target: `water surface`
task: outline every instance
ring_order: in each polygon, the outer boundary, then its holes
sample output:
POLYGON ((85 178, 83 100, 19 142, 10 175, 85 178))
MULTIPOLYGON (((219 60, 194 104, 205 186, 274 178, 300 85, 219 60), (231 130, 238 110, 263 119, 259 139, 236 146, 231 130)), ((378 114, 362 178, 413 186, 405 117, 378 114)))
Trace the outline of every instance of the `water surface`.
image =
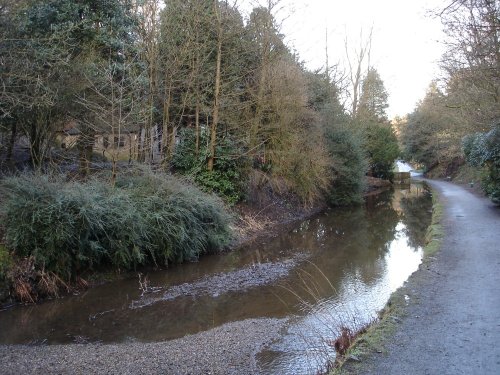
POLYGON ((93 288, 79 295, 45 302, 35 306, 19 306, 0 313, 0 343, 22 343, 119 342, 136 341, 147 342, 167 340, 206 330, 228 322, 261 317, 290 317, 290 323, 282 338, 259 356, 259 362, 265 373, 307 373, 323 360, 324 354, 330 350, 327 341, 335 338, 339 322, 347 324, 363 324, 373 318, 386 302, 390 294, 402 284, 421 262, 425 233, 431 218, 431 199, 429 193, 422 184, 413 183, 410 188, 392 190, 367 199, 366 204, 359 207, 329 210, 297 225, 292 231, 262 241, 249 244, 227 254, 205 257, 198 262, 148 274, 150 285, 160 287, 164 291, 182 284, 205 281, 202 293, 179 294, 167 299, 156 293, 148 304, 137 303, 143 300, 137 278, 119 281, 93 288), (206 280, 222 283, 221 275, 237 275, 244 270, 270 264, 289 264, 277 279, 262 285, 243 284, 244 290, 235 287, 209 289, 206 280))

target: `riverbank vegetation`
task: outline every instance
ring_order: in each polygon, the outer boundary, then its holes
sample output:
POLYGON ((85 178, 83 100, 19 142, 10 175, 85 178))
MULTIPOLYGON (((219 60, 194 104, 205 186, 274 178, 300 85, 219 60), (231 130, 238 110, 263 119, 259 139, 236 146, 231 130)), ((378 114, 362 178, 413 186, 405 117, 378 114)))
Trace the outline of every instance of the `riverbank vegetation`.
MULTIPOLYGON (((228 210, 241 203, 255 207, 257 214, 271 204, 261 196, 278 197, 287 205, 314 207, 326 201, 335 206, 361 202, 367 175, 391 180, 392 166, 399 153, 396 137, 386 114, 388 94, 376 69, 369 64, 369 39, 351 58, 350 69, 329 65, 327 56, 323 70, 309 71, 285 42, 276 17, 280 1, 269 1, 244 15, 237 7, 217 0, 190 1, 0 0, 0 57, 2 62, 0 100, 0 167, 2 182, 0 241, 8 256, 0 258, 4 270, 11 264, 3 259, 28 260, 38 272, 51 272, 66 284, 86 270, 107 266, 127 269, 146 264, 164 264, 192 259, 225 246, 229 237, 228 210)), ((0 278, 9 279, 9 272, 1 271, 0 278)))
POLYGON ((41 294, 51 294, 42 289, 44 278, 59 281, 77 280, 92 270, 98 270, 104 267, 127 270, 146 265, 166 266, 170 263, 197 259, 200 255, 218 251, 226 246, 231 238, 229 227, 230 219, 221 201, 171 176, 147 173, 121 175, 114 188, 98 179, 93 179, 84 183, 77 181, 66 182, 61 176, 38 175, 34 174, 3 179, 1 189, 4 200, 2 211, 5 245, 9 249, 15 249, 12 260, 29 259, 24 274, 19 270, 3 270, 3 277, 14 285, 23 284, 14 289, 15 295, 24 301, 29 294, 33 298, 41 294), (16 293, 20 288, 31 293, 16 293))
POLYGON ((500 114, 499 98, 500 86, 500 62, 498 32, 500 25, 500 10, 496 2, 484 0, 454 1, 438 14, 442 21, 447 35, 446 45, 447 51, 442 59, 441 64, 444 77, 431 83, 426 96, 406 119, 406 125, 401 128, 405 154, 414 161, 424 166, 429 176, 452 178, 460 174, 460 168, 467 163, 479 172, 469 174, 468 182, 475 183, 476 174, 482 175, 481 182, 485 192, 495 203, 499 204, 500 180, 499 132, 500 114))

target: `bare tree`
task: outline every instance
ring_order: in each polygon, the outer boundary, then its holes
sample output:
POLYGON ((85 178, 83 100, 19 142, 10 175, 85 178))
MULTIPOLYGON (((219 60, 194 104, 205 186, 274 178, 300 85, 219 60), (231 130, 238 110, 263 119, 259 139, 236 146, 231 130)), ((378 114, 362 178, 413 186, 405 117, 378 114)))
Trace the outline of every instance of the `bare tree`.
POLYGON ((371 29, 367 39, 363 41, 363 32, 361 29, 360 36, 359 47, 353 51, 354 56, 352 59, 348 40, 346 36, 344 44, 349 70, 349 75, 351 86, 351 97, 352 101, 351 112, 351 116, 354 118, 357 114, 359 102, 360 91, 363 78, 370 67, 370 59, 372 39, 372 33, 373 29, 371 29))
MULTIPOLYGON (((117 175, 117 163, 121 157, 129 158, 135 144, 129 140, 127 149, 125 149, 124 136, 143 128, 143 124, 149 122, 150 109, 143 97, 144 87, 144 77, 137 73, 136 61, 132 60, 121 64, 111 61, 100 61, 96 59, 94 71, 99 71, 97 76, 85 75, 89 88, 85 93, 77 98, 78 102, 88 114, 75 120, 81 123, 94 134, 101 134, 107 144, 102 154, 111 160, 111 183, 114 187, 117 175)), ((87 158, 82 165, 88 174, 90 166, 87 158)))
POLYGON ((266 140, 259 137, 259 133, 262 133, 265 120, 264 115, 268 101, 266 89, 271 78, 272 72, 272 65, 279 60, 281 55, 288 53, 279 32, 279 27, 276 23, 274 15, 282 0, 268 0, 265 7, 258 7, 253 10, 250 16, 248 27, 250 31, 253 43, 256 48, 255 54, 258 62, 255 66, 254 77, 250 90, 251 99, 250 104, 254 108, 251 114, 251 121, 249 129, 249 146, 252 155, 256 155, 259 148, 266 140))
POLYGON ((143 128, 139 130, 140 139, 138 156, 141 161, 148 162, 152 162, 154 154, 153 148, 155 143, 152 142, 153 134, 153 128, 155 125, 155 120, 156 98, 158 97, 159 83, 159 43, 158 39, 159 33, 159 17, 160 7, 159 0, 143 0, 135 2, 134 11, 138 20, 138 34, 140 39, 138 43, 141 54, 141 60, 147 65, 147 79, 148 83, 147 98, 148 116, 143 128))
POLYGON ((442 60, 442 67, 448 76, 447 83, 450 101, 449 105, 455 107, 461 116, 467 116, 471 125, 477 124, 471 129, 477 131, 486 131, 492 123, 500 118, 500 7, 497 0, 453 0, 439 14, 444 25, 448 37, 446 41, 447 50, 442 60))
POLYGON ((212 122, 210 130, 210 138, 209 155, 207 167, 209 171, 213 171, 215 157, 217 138, 217 128, 219 121, 220 101, 221 79, 221 69, 222 53, 223 33, 222 18, 220 12, 218 0, 214 0, 214 12, 216 17, 217 27, 216 25, 217 33, 217 40, 216 63, 215 75, 214 92, 214 100, 212 116, 212 122))

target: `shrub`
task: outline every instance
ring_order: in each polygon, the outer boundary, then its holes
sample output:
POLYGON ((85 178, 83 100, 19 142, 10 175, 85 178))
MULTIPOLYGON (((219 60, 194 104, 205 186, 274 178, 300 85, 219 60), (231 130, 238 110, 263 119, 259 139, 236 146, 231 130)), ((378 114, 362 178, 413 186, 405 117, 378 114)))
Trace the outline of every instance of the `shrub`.
POLYGON ((466 136, 463 140, 462 147, 467 163, 474 167, 478 167, 483 168, 482 187, 485 192, 495 204, 500 205, 500 124, 496 124, 488 133, 477 133, 466 136))
POLYGON ((6 198, 1 212, 5 228, 5 245, 19 258, 33 257, 35 267, 68 279, 88 270, 104 265, 131 270, 138 265, 177 262, 195 259, 201 254, 215 251, 226 245, 230 239, 229 218, 220 201, 185 183, 163 174, 141 173, 120 177, 114 188, 96 179, 86 182, 65 182, 62 177, 30 175, 9 178, 3 181, 1 189, 6 198))
POLYGON ((316 119, 302 119, 302 126, 288 132, 284 132, 267 144, 269 149, 267 154, 268 160, 268 165, 264 164, 263 169, 274 179, 281 179, 287 187, 288 192, 296 194, 304 204, 311 204, 316 201, 323 198, 325 192, 328 188, 331 181, 330 169, 331 163, 326 146, 322 129, 315 123, 316 119), (309 125, 304 125, 305 121, 309 121, 309 125))
POLYGON ((20 257, 33 256, 37 267, 45 268, 68 278, 84 269, 90 268, 107 260, 117 266, 127 268, 143 262, 143 256, 136 248, 137 239, 130 236, 136 231, 119 229, 133 227, 137 221, 136 213, 126 194, 119 190, 115 191, 106 185, 97 181, 92 181, 85 184, 74 182, 66 183, 59 177, 25 175, 20 177, 8 178, 3 184, 3 189, 8 197, 4 208, 6 245, 20 257))
POLYGON ((180 132, 180 142, 177 146, 173 159, 173 165, 175 170, 185 175, 191 176, 198 185, 205 191, 210 193, 213 192, 220 196, 230 204, 235 204, 243 198, 245 190, 244 185, 246 178, 248 162, 244 155, 243 150, 234 142, 230 136, 219 137, 216 149, 216 157, 213 171, 207 171, 207 162, 209 153, 207 147, 208 141, 206 132, 202 131, 200 135, 200 148, 197 156, 195 150, 195 134, 193 129, 187 128, 180 132))
POLYGON ((376 177, 392 181, 394 176, 393 170, 394 166, 394 163, 400 154, 397 138, 392 129, 388 125, 372 124, 367 128, 366 142, 365 146, 368 153, 371 172, 374 177, 376 177))
POLYGON ((133 200, 141 203, 137 209, 140 214, 143 224, 149 230, 144 238, 149 253, 154 262, 169 263, 195 259, 203 253, 213 253, 227 245, 231 236, 229 228, 230 218, 224 207, 223 201, 214 196, 203 193, 197 188, 172 176, 164 174, 149 174, 137 176, 121 176, 117 182, 117 186, 127 188, 131 195, 133 200))
POLYGON ((332 124, 326 128, 326 136, 327 144, 333 163, 333 172, 334 178, 328 196, 330 203, 337 206, 343 206, 361 202, 364 188, 364 178, 367 165, 362 147, 361 142, 349 127, 339 124, 332 124))

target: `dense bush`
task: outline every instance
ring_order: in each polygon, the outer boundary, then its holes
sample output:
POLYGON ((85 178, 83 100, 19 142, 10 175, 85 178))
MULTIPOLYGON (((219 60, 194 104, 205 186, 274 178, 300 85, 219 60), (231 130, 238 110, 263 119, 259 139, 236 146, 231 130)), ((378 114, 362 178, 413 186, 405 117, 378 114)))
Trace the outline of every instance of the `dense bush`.
POLYGON ((367 165, 360 139, 347 125, 337 124, 333 122, 325 125, 325 133, 328 149, 333 162, 333 171, 334 179, 328 194, 328 199, 332 205, 338 205, 342 206, 361 202, 364 188, 364 182, 367 165))
POLYGON ((195 132, 189 128, 185 128, 180 133, 180 143, 177 145, 173 160, 173 165, 175 170, 185 175, 190 175, 199 186, 205 191, 215 193, 222 197, 230 204, 236 203, 242 199, 245 191, 244 184, 246 177, 247 161, 242 150, 229 136, 221 137, 218 141, 216 149, 216 157, 213 171, 207 171, 207 162, 209 153, 207 147, 208 142, 206 132, 201 132, 200 137, 200 147, 197 156, 195 150, 195 132))
POLYGON ((486 133, 477 133, 466 136, 463 140, 463 151, 467 161, 471 166, 484 168, 484 173, 482 179, 482 188, 495 204, 500 204, 500 124, 496 124, 492 130, 486 133))
POLYGON ((117 186, 127 190, 130 194, 133 201, 137 203, 145 227, 149 229, 146 238, 150 254, 157 262, 166 263, 171 261, 180 262, 197 258, 200 254, 216 252, 227 244, 231 234, 229 228, 230 218, 222 202, 214 196, 203 193, 197 188, 171 176, 160 174, 148 174, 136 176, 122 176, 117 182, 117 186))
POLYGON ((35 267, 52 272, 67 279, 101 265, 106 265, 126 269, 145 264, 164 264, 194 259, 203 253, 216 251, 226 245, 230 237, 229 218, 220 201, 170 176, 143 173, 121 177, 114 188, 96 179, 85 183, 77 182, 66 182, 60 177, 29 175, 7 178, 2 183, 1 190, 5 199, 1 208, 2 221, 5 228, 5 245, 18 257, 33 257, 35 267))
POLYGON ((261 170, 265 172, 275 181, 280 181, 284 189, 277 190, 278 193, 290 193, 297 196, 303 204, 308 205, 322 199, 331 181, 330 169, 331 163, 324 138, 322 129, 312 121, 307 129, 302 123, 302 128, 298 128, 292 133, 284 133, 279 137, 275 137, 267 144, 268 150, 266 154, 267 161, 262 165, 261 170))
POLYGON ((391 127, 387 125, 374 124, 368 127, 365 144, 369 159, 370 167, 373 176, 387 180, 393 180, 394 175, 393 173, 394 163, 400 154, 397 138, 391 127))

